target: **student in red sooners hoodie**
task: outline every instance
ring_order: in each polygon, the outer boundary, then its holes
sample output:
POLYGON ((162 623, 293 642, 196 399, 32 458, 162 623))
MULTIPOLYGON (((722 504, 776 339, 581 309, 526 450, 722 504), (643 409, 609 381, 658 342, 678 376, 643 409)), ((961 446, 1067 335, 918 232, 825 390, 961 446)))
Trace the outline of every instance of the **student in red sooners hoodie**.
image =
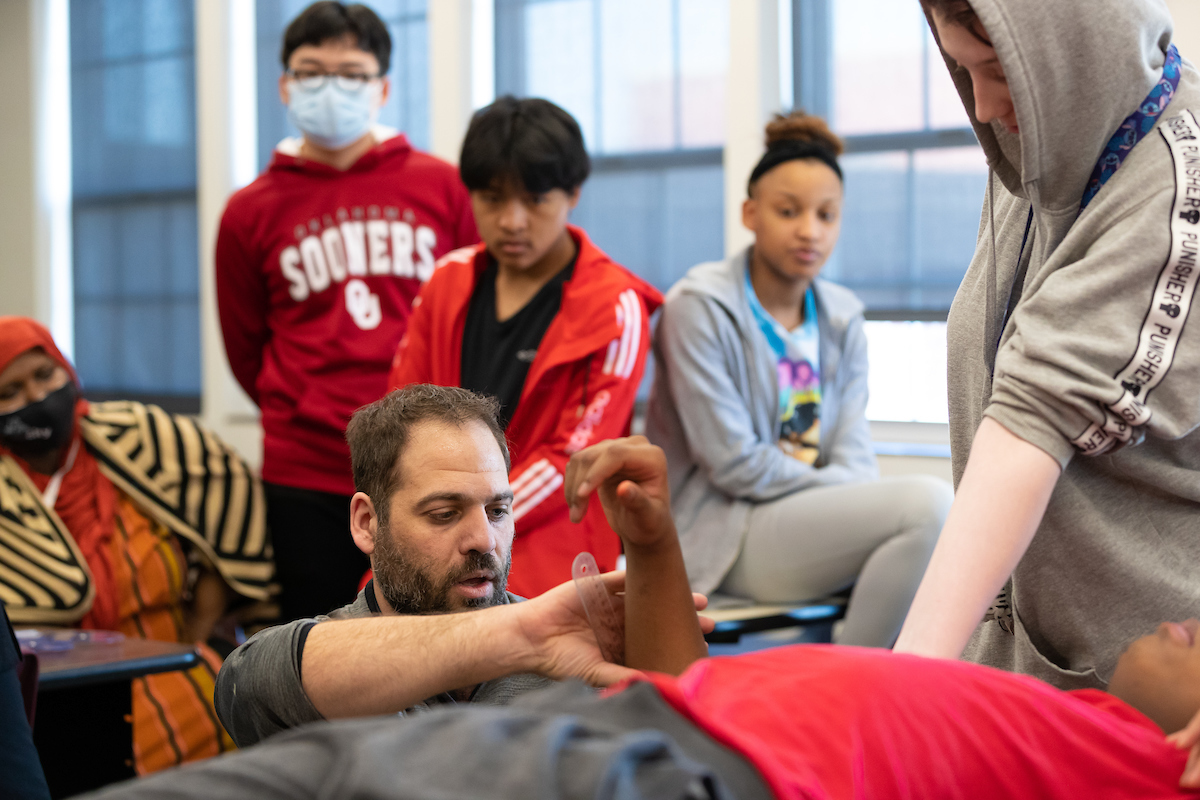
POLYGON ((516 595, 535 596, 569 579, 573 560, 582 551, 590 551, 603 571, 614 569, 621 546, 597 503, 578 526, 571 523, 562 488, 565 466, 572 454, 598 441, 626 435, 650 340, 649 317, 663 299, 656 290, 612 261, 579 228, 566 224, 591 166, 578 125, 568 113, 546 100, 504 97, 475 114, 463 142, 460 168, 484 243, 446 256, 415 303, 408 330, 397 351, 388 388, 417 383, 460 386, 498 398, 512 454, 510 481, 514 496, 511 507, 516 529, 508 586, 516 595))
POLYGON ((351 601, 367 561, 349 534, 349 500, 354 491, 344 430, 352 411, 383 394, 391 358, 408 322, 412 301, 442 254, 478 240, 466 192, 450 164, 413 149, 404 135, 373 124, 386 96, 390 41, 385 24, 366 6, 323 2, 310 6, 291 23, 284 37, 281 93, 303 138, 281 142, 267 171, 230 199, 220 226, 216 258, 218 305, 227 354, 236 379, 261 409, 264 438, 263 473, 285 619, 314 616, 351 601))

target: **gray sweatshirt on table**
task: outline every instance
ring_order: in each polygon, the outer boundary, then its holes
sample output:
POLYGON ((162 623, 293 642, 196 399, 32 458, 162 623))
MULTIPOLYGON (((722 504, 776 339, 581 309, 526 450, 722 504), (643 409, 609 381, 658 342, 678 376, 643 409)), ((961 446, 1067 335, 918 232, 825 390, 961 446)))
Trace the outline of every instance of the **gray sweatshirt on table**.
MULTIPOLYGON (((234 651, 224 662, 217 678, 214 701, 219 718, 238 747, 246 747, 279 732, 325 718, 313 706, 303 688, 301 678, 301 661, 304 638, 311 625, 328 621, 378 616, 373 597, 368 599, 367 593, 373 591, 373 582, 367 585, 354 602, 325 616, 298 620, 258 632, 234 651)), ((535 674, 516 674, 481 683, 469 701, 485 705, 505 705, 518 695, 554 684, 552 680, 535 674)), ((418 712, 440 704, 452 704, 456 701, 448 694, 442 693, 406 710, 402 714, 418 712)), ((507 603, 521 602, 522 598, 506 592, 507 603)))
MULTIPOLYGON (((1164 620, 1200 616, 1200 321, 1192 320, 1200 227, 1200 129, 1189 110, 1200 110, 1200 74, 1185 60, 1177 93, 1156 124, 1080 215, 1086 183, 1108 140, 1160 80, 1173 25, 1162 0, 971 0, 998 53, 1012 96, 1021 133, 1011 135, 1000 125, 974 125, 992 170, 975 255, 954 302, 948 323, 950 423, 956 482, 961 478, 975 432, 985 415, 1050 455, 1064 468, 1036 537, 1013 574, 998 614, 981 624, 965 654, 969 659, 1037 676, 1063 688, 1101 687, 1108 681, 1123 647, 1164 620), (1006 325, 1010 297, 1019 298, 1006 325), (1027 272, 1018 286, 1018 259, 1027 272)), ((974 103, 969 75, 947 58, 953 79, 972 119, 974 103)))
POLYGON ((818 323, 821 393, 820 457, 813 466, 785 454, 778 446, 781 429, 776 359, 751 310, 745 289, 748 249, 722 262, 705 263, 692 268, 667 294, 653 342, 656 370, 647 416, 647 437, 666 451, 673 512, 692 589, 706 594, 717 588, 740 554, 750 507, 808 488, 873 480, 879 477, 865 412, 867 401, 867 345, 863 327, 863 305, 850 290, 819 279, 814 284, 818 323))

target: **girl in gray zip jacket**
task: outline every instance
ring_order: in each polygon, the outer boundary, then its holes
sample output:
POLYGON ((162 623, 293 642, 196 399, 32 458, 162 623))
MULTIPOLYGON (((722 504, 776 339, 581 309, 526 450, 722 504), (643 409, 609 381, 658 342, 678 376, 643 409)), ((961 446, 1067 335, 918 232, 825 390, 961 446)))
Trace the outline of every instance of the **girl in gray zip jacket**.
POLYGON ((1171 46, 1172 22, 1162 0, 925 0, 926 12, 992 169, 976 253, 952 307, 948 324, 950 421, 957 491, 954 507, 896 648, 926 655, 969 659, 1037 676, 1065 689, 1105 686, 1126 644, 1167 620, 1200 617, 1200 323, 1193 318, 1200 240, 1200 74, 1171 46))
POLYGON ((797 113, 768 125, 768 150, 751 177, 743 222, 756 233, 756 245, 724 261, 698 265, 669 291, 654 339, 656 374, 647 417, 647 436, 667 452, 673 510, 692 587, 699 592, 717 591, 766 603, 790 603, 815 598, 854 585, 840 643, 889 647, 896 637, 952 499, 948 484, 925 476, 879 480, 867 420, 867 353, 862 304, 848 289, 815 279, 837 240, 842 198, 840 143, 820 120, 797 113))

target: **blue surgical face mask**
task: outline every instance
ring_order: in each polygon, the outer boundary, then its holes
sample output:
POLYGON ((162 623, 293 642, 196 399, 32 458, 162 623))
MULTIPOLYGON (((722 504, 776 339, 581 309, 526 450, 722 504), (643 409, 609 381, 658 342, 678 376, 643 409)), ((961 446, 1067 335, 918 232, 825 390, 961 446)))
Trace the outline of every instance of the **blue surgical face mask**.
POLYGON ((334 150, 346 147, 365 135, 374 125, 379 112, 380 82, 370 81, 355 89, 347 89, 335 79, 329 78, 321 86, 309 88, 294 80, 288 82, 289 99, 288 119, 310 140, 317 145, 334 150))

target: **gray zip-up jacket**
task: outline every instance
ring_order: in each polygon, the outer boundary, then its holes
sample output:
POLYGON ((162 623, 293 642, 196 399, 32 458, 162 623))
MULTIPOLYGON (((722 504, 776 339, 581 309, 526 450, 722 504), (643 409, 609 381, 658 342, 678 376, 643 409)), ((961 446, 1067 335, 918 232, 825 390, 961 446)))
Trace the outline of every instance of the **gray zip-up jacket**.
MULTIPOLYGON (((224 662, 216 680, 214 703, 221 722, 239 747, 247 747, 278 732, 325 719, 308 698, 302 684, 301 669, 304 640, 311 626, 329 621, 378 616, 371 581, 359 594, 354 602, 325 616, 299 620, 260 631, 235 650, 224 662)), ((487 705, 505 705, 516 696, 553 684, 551 679, 532 674, 516 674, 481 683, 469 701, 487 705)), ((401 715, 416 713, 437 705, 457 702, 448 694, 443 693, 405 710, 401 715)), ((521 602, 522 598, 506 592, 507 603, 521 602)))
MULTIPOLYGON (((999 125, 974 125, 992 170, 976 252, 952 307, 948 324, 950 421, 956 481, 961 478, 976 429, 986 415, 1051 456, 1064 468, 1036 537, 1016 569, 995 617, 981 624, 965 655, 973 660, 1034 675, 1064 688, 1097 687, 1108 682, 1122 648, 1164 620, 1200 616, 1200 323, 1193 320, 1200 222, 1200 157, 1192 110, 1200 111, 1200 74, 1185 60, 1178 92, 1157 123, 1083 212, 1078 211, 1090 175, 1108 140, 1160 80, 1173 25, 1162 0, 972 0, 1008 80, 1021 133, 1012 135, 999 125), (1019 258, 1027 270, 1022 285, 1015 285, 1019 258), (1007 325, 1003 321, 1012 296, 1019 299, 1007 325)), ((948 58, 948 65, 968 113, 975 117, 970 77, 948 58)))
POLYGON ((673 511, 693 591, 708 593, 717 588, 741 552, 750 506, 812 487, 873 480, 879 477, 865 413, 868 398, 867 355, 862 304, 850 290, 819 279, 814 283, 820 346, 821 408, 820 459, 812 466, 786 455, 777 445, 780 433, 776 360, 750 309, 746 293, 747 250, 722 261, 696 265, 667 294, 653 341, 656 372, 648 409, 647 436, 666 451, 673 511))

